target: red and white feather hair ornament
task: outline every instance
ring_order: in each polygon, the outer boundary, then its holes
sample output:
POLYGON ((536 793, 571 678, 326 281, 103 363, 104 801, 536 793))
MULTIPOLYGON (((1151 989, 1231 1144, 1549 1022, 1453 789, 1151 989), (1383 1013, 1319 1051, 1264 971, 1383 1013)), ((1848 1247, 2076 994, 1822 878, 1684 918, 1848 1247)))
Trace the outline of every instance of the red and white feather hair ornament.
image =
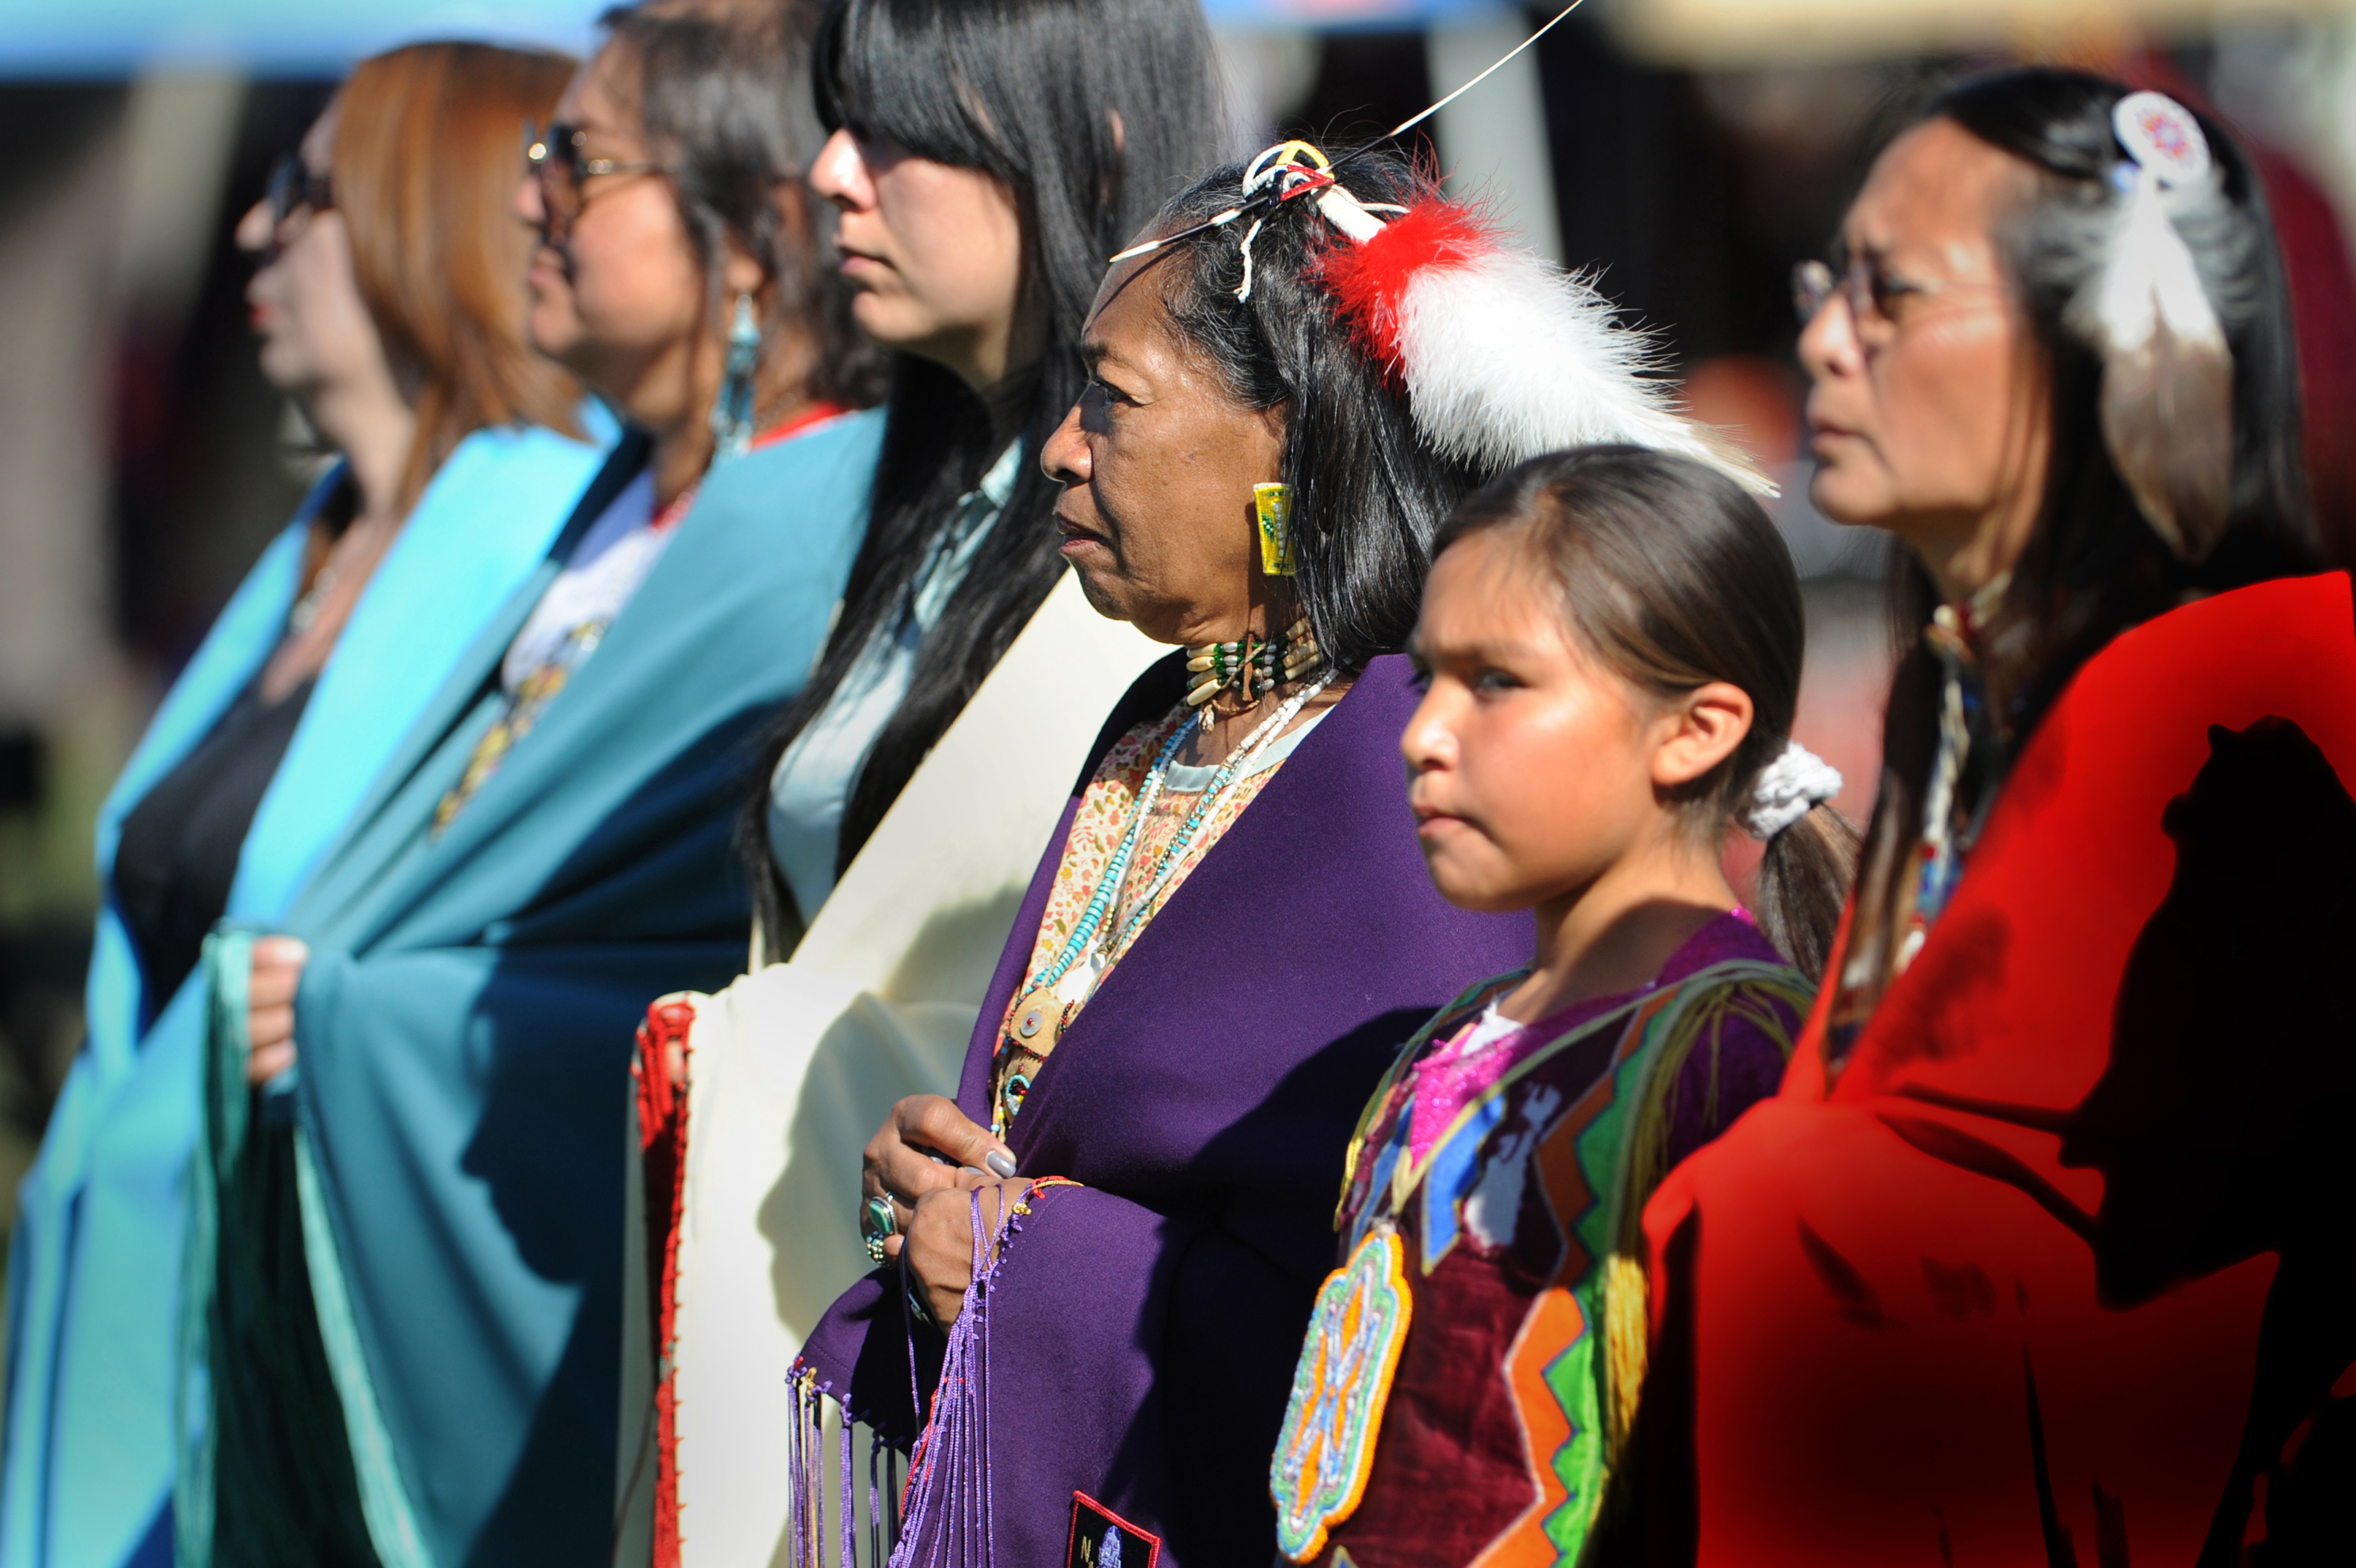
MULTIPOLYGON (((1136 244, 1110 258, 1118 265, 1250 218, 1243 240, 1239 301, 1252 296, 1253 240, 1285 204, 1308 198, 1341 238, 1322 258, 1321 275, 1367 347, 1404 384, 1418 429, 1438 450, 1480 467, 1498 469, 1564 447, 1620 442, 1677 453, 1716 467, 1757 494, 1773 496, 1777 486, 1724 434, 1678 414, 1645 335, 1617 323, 1613 306, 1587 282, 1507 241, 1474 210, 1437 197, 1408 208, 1361 202, 1335 178, 1339 165, 1306 142, 1290 141, 1263 152, 1248 168, 1238 204, 1184 229, 1136 244)), ((1391 143, 1503 69, 1580 7, 1572 1, 1490 67, 1370 144, 1391 143)))
POLYGON ((1390 368, 1404 386, 1417 427, 1442 453, 1483 468, 1501 468, 1565 447, 1621 442, 1676 453, 1716 467, 1757 494, 1775 495, 1774 484, 1727 437, 1676 412, 1669 387, 1654 377, 1655 355, 1645 336, 1617 322, 1613 305, 1584 280, 1510 242, 1476 208, 1438 198, 1419 203, 1386 222, 1326 175, 1313 199, 1339 237, 1323 256, 1319 273, 1369 354, 1390 368))

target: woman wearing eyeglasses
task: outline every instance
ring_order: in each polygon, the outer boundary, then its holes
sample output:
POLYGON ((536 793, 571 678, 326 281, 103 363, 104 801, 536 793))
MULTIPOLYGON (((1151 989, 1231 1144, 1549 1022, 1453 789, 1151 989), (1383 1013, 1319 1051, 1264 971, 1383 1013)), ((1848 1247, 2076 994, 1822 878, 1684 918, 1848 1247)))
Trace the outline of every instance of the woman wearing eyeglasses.
POLYGON ((1721 1563, 2299 1563, 2350 1561, 2356 1467, 2356 1204, 2344 1116, 2356 1087, 2347 987, 2356 959, 2356 626, 2345 574, 2313 576, 2288 298, 2257 174, 2217 124, 2170 99, 2076 72, 2034 69, 1962 82, 1882 154, 1843 225, 1846 269, 1809 268, 1801 278, 1818 507, 1834 518, 1889 530, 1906 547, 1901 588, 1918 640, 1894 677, 1882 780, 1854 901, 1782 1093, 1668 1179, 1645 1214, 1660 1289, 1643 1452, 1631 1462, 1615 1560, 1721 1563))
POLYGON ((604 43, 543 129, 504 152, 516 213, 537 241, 513 272, 532 343, 597 391, 631 429, 549 554, 405 737, 362 814, 269 937, 218 940, 209 1083, 216 1110, 198 1189, 219 1238, 209 1368, 217 1398, 253 1418, 217 1424, 209 1465, 210 1540, 241 1552, 287 1519, 327 1519, 388 1563, 593 1562, 612 1552, 616 1386, 622 1327, 623 1168, 616 1157, 633 1028, 650 995, 723 982, 741 966, 749 908, 729 858, 731 814, 756 723, 798 690, 815 658, 862 528, 881 421, 857 412, 862 365, 798 175, 818 144, 804 60, 809 17, 794 5, 668 5, 609 13, 604 43), (306 1315, 316 1315, 319 1355, 291 1354, 306 1315), (250 1264, 270 1237, 290 1264, 250 1264))
MULTIPOLYGON (((519 125, 548 112, 572 64, 561 57, 466 45, 424 45, 364 61, 236 231, 258 265, 248 291, 265 376, 297 403, 338 459, 257 563, 168 695, 102 811, 98 848, 104 891, 88 987, 88 1035, 19 1200, 11 1261, 6 1467, 0 1491, 0 1563, 106 1566, 170 1551, 176 1432, 174 1376, 187 1163, 199 1127, 200 949, 216 920, 277 920, 395 747, 502 603, 534 570, 600 459, 583 436, 578 383, 526 348, 515 279, 526 248, 505 211, 508 160, 519 125)), ((201 1424, 201 1398, 181 1414, 201 1424)))

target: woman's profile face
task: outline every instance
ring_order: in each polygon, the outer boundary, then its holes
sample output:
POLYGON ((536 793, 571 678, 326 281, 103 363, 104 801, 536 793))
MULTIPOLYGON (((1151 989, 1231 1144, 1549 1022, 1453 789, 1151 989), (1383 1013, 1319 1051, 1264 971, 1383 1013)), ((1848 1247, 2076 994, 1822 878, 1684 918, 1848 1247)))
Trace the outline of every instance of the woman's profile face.
POLYGON ((1253 485, 1280 479, 1285 432, 1282 410, 1253 410, 1235 399, 1217 369, 1177 339, 1149 261, 1115 270, 1100 291, 1081 347, 1092 380, 1042 450, 1043 466, 1066 487, 1054 510, 1064 553, 1099 613, 1130 623, 1159 642, 1183 644, 1239 638, 1267 582, 1258 567, 1253 485))
MULTIPOLYGON (((339 212, 300 205, 276 222, 267 198, 247 210, 235 233, 241 248, 263 259, 246 289, 252 326, 261 338, 260 364, 265 377, 281 390, 302 396, 365 378, 390 378, 380 339, 357 287, 348 231, 339 212)), ((328 178, 340 98, 309 129, 298 153, 306 174, 316 183, 328 178)))
MULTIPOLYGON (((581 131, 580 156, 626 166, 584 179, 569 211, 552 228, 539 178, 527 176, 518 191, 516 211, 542 235, 528 269, 527 334, 533 347, 635 411, 660 419, 668 407, 636 408, 651 393, 659 404, 687 396, 687 352, 703 327, 706 276, 668 181, 656 170, 633 166, 653 163, 637 105, 636 63, 626 46, 607 44, 577 74, 555 111, 555 123, 581 131), (653 377, 648 372, 667 364, 676 373, 653 377)), ((552 170, 551 179, 568 182, 568 175, 552 170)))
POLYGON ((935 359, 980 391, 1001 381, 1024 356, 1016 325, 1023 277, 1023 234, 1014 197, 1001 183, 983 172, 942 164, 838 128, 824 144, 809 173, 810 187, 838 209, 837 240, 842 276, 853 290, 852 313, 862 330, 881 345, 935 359))
POLYGON ((1800 358, 1815 382, 1806 407, 1814 453, 1819 464, 1810 492, 1818 508, 1836 520, 1886 528, 1912 545, 1946 588, 1952 561, 1960 576, 1985 579, 2017 552, 2041 495, 2049 435, 2042 368, 2000 267, 1998 227, 2029 188, 2026 165, 1943 118, 1912 129, 1883 153, 1845 220, 1842 245, 1859 287, 1837 289, 1799 337, 1800 358), (1989 539, 1991 522, 2018 533, 2019 539, 1989 539))

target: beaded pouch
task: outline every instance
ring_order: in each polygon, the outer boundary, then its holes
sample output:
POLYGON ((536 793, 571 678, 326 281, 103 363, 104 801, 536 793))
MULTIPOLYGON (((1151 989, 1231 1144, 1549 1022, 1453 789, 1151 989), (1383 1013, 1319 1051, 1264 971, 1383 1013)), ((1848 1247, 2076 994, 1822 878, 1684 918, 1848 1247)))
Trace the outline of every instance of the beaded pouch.
POLYGON ((1382 1415, 1409 1325, 1411 1303, 1404 1270, 1404 1246, 1394 1226, 1385 1221, 1368 1232, 1345 1265, 1329 1276, 1318 1295, 1271 1467, 1271 1494, 1277 1507, 1279 1546, 1293 1563, 1309 1563, 1323 1550, 1328 1531, 1356 1509, 1372 1468, 1382 1415))

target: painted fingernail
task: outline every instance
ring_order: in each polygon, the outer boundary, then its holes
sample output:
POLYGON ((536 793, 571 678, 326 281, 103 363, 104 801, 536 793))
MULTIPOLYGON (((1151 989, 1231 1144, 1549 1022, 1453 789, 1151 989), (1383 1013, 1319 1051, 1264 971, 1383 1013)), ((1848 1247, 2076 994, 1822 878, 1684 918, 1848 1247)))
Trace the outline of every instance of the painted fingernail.
POLYGON ((1017 1165, 1012 1156, 1005 1152, 998 1150, 992 1150, 985 1155, 985 1163, 993 1173, 1003 1179, 1012 1179, 1017 1174, 1017 1165))

